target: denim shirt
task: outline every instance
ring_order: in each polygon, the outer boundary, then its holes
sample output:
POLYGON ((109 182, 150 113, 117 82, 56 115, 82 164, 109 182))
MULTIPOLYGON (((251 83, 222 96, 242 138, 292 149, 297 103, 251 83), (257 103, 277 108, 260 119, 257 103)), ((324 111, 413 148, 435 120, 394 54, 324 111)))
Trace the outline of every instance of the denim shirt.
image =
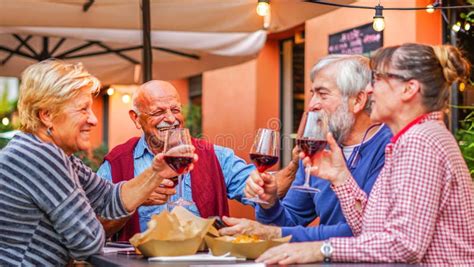
MULTIPOLYGON (((215 153, 222 169, 227 190, 227 197, 242 202, 243 195, 243 191, 245 187, 245 183, 250 174, 255 168, 252 164, 248 164, 242 159, 235 155, 233 150, 222 146, 214 145, 215 153)), ((142 136, 134 149, 134 176, 137 176, 150 166, 154 156, 145 141, 144 136, 142 136)), ((155 206, 142 206, 138 208, 140 228, 143 233, 147 228, 147 223, 153 214, 157 214, 166 209, 166 205, 157 205, 155 206)), ((183 197, 188 200, 192 200, 191 181, 190 173, 183 174, 183 197)), ((111 168, 108 161, 104 161, 97 173, 101 177, 112 182, 111 168)), ((195 204, 187 208, 193 213, 198 216, 200 215, 195 204)), ((177 200, 177 195, 172 195, 169 201, 171 202, 177 200)), ((252 204, 244 201, 243 204, 252 204)))

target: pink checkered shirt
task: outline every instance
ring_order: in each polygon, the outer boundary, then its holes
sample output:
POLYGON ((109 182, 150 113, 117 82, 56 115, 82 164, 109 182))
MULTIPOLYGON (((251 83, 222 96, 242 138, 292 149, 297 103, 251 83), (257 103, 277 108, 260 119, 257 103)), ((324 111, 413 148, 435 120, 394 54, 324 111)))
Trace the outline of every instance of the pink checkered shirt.
POLYGON ((442 114, 437 111, 421 117, 409 125, 386 147, 385 164, 371 192, 369 200, 351 176, 343 185, 333 188, 341 203, 342 209, 355 237, 347 238, 333 238, 329 240, 334 247, 333 262, 395 262, 465 265, 474 266, 474 186, 465 163, 456 142, 441 120, 442 114))

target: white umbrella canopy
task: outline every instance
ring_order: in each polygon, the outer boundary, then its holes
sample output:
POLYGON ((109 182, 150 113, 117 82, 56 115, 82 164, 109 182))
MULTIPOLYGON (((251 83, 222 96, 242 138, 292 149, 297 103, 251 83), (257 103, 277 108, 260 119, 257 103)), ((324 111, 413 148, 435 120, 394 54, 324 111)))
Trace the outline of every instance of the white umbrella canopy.
MULTIPOLYGON (((142 60, 141 55, 142 33, 140 0, 0 0, 0 76, 18 76, 24 68, 42 58, 51 56, 75 62, 83 62, 87 69, 101 79, 104 84, 119 83, 127 84, 137 82, 136 67, 142 60), (82 46, 86 46, 84 50, 71 51, 82 46), (87 4, 91 4, 87 11, 83 11, 87 4)), ((150 0, 151 26, 151 41, 153 48, 153 78, 169 80, 191 76, 208 70, 236 64, 255 58, 265 42, 267 33, 282 31, 298 25, 311 18, 333 10, 333 7, 322 6, 298 0, 271 0, 271 25, 266 31, 262 29, 263 19, 256 14, 255 9, 258 0, 150 0)), ((341 3, 349 3, 355 1, 337 1, 341 3)))

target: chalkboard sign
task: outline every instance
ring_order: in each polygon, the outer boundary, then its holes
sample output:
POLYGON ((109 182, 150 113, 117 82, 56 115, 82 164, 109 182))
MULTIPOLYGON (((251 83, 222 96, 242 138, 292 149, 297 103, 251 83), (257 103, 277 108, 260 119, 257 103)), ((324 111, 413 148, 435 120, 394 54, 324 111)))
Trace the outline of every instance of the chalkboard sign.
POLYGON ((379 48, 383 46, 383 32, 379 32, 375 31, 372 27, 372 22, 361 26, 340 32, 333 34, 329 36, 329 43, 328 54, 369 54, 379 48))

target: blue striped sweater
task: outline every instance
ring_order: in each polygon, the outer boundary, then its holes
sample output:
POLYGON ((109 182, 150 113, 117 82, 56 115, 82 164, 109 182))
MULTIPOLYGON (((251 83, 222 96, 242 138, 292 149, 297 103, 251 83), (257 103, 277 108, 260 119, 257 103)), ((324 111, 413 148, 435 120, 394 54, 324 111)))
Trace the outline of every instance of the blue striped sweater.
POLYGON ((45 266, 66 264, 71 257, 77 259, 85 259, 91 255, 100 252, 105 240, 105 233, 95 214, 108 219, 120 218, 128 215, 120 200, 120 184, 114 185, 98 176, 79 159, 74 156, 67 156, 60 148, 53 144, 43 142, 33 135, 21 133, 15 136, 4 149, 0 151, 0 265, 34 265, 45 266))

